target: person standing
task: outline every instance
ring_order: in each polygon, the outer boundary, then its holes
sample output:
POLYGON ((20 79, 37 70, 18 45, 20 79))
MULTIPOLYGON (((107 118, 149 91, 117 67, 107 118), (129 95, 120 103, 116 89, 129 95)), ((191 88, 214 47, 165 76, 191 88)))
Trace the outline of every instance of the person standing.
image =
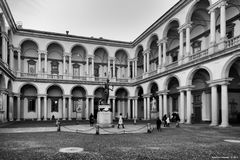
POLYGON ((159 133, 161 130, 161 123, 162 123, 159 117, 158 116, 156 123, 157 129, 159 133))
POLYGON ((124 128, 123 117, 122 118, 122 113, 120 113, 118 124, 118 130, 121 124, 123 129, 124 128))
POLYGON ((167 125, 165 126, 170 127, 170 116, 168 116, 166 120, 167 125))
POLYGON ((92 113, 91 113, 89 117, 90 127, 93 126, 94 122, 94 117, 92 113))

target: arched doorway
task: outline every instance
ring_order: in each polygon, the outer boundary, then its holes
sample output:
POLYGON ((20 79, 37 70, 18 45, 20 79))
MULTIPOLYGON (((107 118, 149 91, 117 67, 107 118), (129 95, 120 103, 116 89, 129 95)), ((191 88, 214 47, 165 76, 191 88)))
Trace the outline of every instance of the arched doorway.
POLYGON ((47 117, 53 119, 53 117, 57 119, 60 118, 61 118, 65 119, 67 111, 65 107, 63 107, 63 93, 62 89, 58 86, 56 85, 52 85, 54 86, 50 86, 47 90, 47 97, 48 95, 47 104, 47 117))
POLYGON ((157 91, 158 93, 158 86, 154 81, 152 84, 151 82, 150 89, 150 119, 155 119, 159 116, 158 112, 159 114, 159 97, 157 91))
POLYGON ((128 75, 127 72, 128 74, 128 56, 126 52, 127 51, 122 50, 118 50, 116 53, 115 58, 116 56, 116 65, 115 69, 116 67, 115 72, 116 78, 121 79, 126 79, 128 75))
POLYGON ((104 95, 104 88, 102 87, 98 88, 97 88, 94 93, 94 117, 97 118, 98 107, 102 98, 104 95))
POLYGON ((137 113, 138 117, 137 118, 141 120, 142 119, 144 119, 144 103, 143 92, 143 88, 140 86, 138 86, 136 90, 136 94, 138 99, 137 100, 137 113))
POLYGON ((228 74, 228 78, 229 77, 234 79, 228 83, 230 83, 228 86, 228 93, 229 109, 228 107, 229 113, 229 123, 233 125, 234 124, 240 124, 240 97, 239 99, 240 91, 240 69, 239 71, 240 65, 240 58, 238 58, 231 66, 228 74))
MULTIPOLYGON (((99 48, 95 50, 94 55, 94 76, 96 77, 107 78, 108 76, 108 55, 107 51, 103 48, 99 48)), ((98 80, 97 78, 94 79, 98 80)))
MULTIPOLYGON (((73 72, 73 79, 79 79, 79 77, 82 77, 87 75, 87 73, 90 73, 86 70, 84 70, 84 65, 86 65, 88 64, 85 64, 86 58, 87 60, 86 56, 87 57, 85 48, 81 46, 77 45, 78 46, 73 47, 71 51, 72 55, 72 71, 69 71, 69 73, 73 72)), ((87 66, 85 67, 88 68, 87 66)))
POLYGON ((159 48, 157 42, 158 42, 158 38, 157 35, 153 35, 155 36, 152 36, 150 42, 151 42, 149 47, 150 49, 150 55, 149 59, 150 57, 150 63, 149 61, 150 65, 150 72, 152 72, 156 70, 157 70, 159 64, 158 60, 158 56, 159 48))
POLYGON ((144 65, 143 62, 144 64, 143 59, 144 59, 143 56, 143 47, 141 46, 139 46, 136 51, 137 59, 137 77, 142 76, 144 72, 144 65))
POLYGON ((128 92, 125 90, 127 89, 121 88, 117 90, 116 93, 116 104, 115 102, 116 114, 114 114, 118 117, 120 114, 121 113, 123 114, 121 115, 125 118, 129 118, 131 115, 132 114, 128 113, 128 102, 127 104, 128 98, 128 92))
POLYGON ((21 102, 20 109, 20 118, 23 119, 37 119, 38 117, 38 113, 40 112, 42 112, 38 110, 37 95, 38 94, 37 91, 36 87, 30 84, 27 84, 23 86, 20 91, 21 97, 21 99, 20 104, 21 102))
POLYGON ((180 96, 178 88, 179 86, 179 82, 177 78, 175 77, 171 77, 169 81, 168 86, 167 86, 169 91, 168 96, 168 107, 167 107, 168 109, 166 113, 170 115, 172 115, 172 113, 179 112, 179 94, 180 96))
POLYGON ((192 121, 194 123, 198 123, 204 121, 208 121, 210 120, 211 108, 210 95, 211 97, 210 90, 210 89, 207 83, 210 79, 210 76, 208 72, 204 69, 200 69, 196 71, 195 72, 192 79, 192 84, 194 87, 192 91, 192 102, 193 106, 192 121))
POLYGON ((71 116, 77 119, 83 119, 81 118, 87 119, 89 111, 86 112, 86 92, 84 88, 80 86, 76 86, 78 87, 74 87, 71 93, 72 97, 73 98, 69 100, 72 100, 73 110, 72 108, 72 113, 70 114, 74 114, 71 116))

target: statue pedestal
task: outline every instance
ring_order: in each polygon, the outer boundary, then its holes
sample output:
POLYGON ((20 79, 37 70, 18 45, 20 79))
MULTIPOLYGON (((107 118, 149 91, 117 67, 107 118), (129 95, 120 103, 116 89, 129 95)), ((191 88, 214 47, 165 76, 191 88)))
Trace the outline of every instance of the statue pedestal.
POLYGON ((158 115, 158 112, 153 112, 152 110, 151 115, 151 119, 157 119, 158 115))
POLYGON ((110 105, 99 105, 99 109, 97 115, 97 124, 101 127, 113 127, 112 121, 113 123, 112 112, 110 110, 111 106, 110 108, 110 105))

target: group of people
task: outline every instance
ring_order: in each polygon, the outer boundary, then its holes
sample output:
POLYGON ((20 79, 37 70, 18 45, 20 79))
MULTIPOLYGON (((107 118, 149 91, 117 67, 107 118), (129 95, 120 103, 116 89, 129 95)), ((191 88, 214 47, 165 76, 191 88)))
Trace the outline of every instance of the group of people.
POLYGON ((173 113, 171 119, 170 117, 170 113, 167 117, 166 113, 162 118, 162 122, 159 117, 157 118, 156 122, 157 130, 160 131, 161 131, 161 125, 163 121, 163 126, 166 127, 170 127, 170 122, 176 122, 176 126, 177 128, 180 127, 179 122, 180 122, 180 118, 178 114, 177 113, 173 113))

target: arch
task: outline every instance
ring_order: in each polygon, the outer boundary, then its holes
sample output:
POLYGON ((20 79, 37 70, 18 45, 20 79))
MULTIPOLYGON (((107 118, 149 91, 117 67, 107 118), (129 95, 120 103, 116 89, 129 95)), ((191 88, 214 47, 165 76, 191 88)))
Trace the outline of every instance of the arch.
POLYGON ((56 86, 60 88, 62 92, 62 94, 63 96, 65 92, 64 91, 63 87, 61 85, 57 84, 49 84, 46 88, 45 92, 47 95, 47 93, 50 87, 51 89, 52 86, 56 86))
POLYGON ((116 62, 116 64, 122 64, 127 65, 129 57, 126 51, 124 50, 120 49, 115 52, 115 57, 114 55, 116 62))
MULTIPOLYGON (((186 15, 186 20, 185 18, 186 21, 184 22, 188 23, 191 22, 191 18, 194 11, 197 3, 199 3, 199 0, 198 0, 194 2, 191 6, 186 15)), ((209 7, 212 3, 212 1, 210 0, 206 0, 209 2, 209 7)))
POLYGON ((156 84, 159 90, 159 86, 157 82, 155 81, 151 81, 148 86, 147 91, 149 94, 151 91, 151 89, 154 84, 156 84))
POLYGON ((213 78, 213 77, 212 73, 210 69, 204 66, 196 66, 198 67, 194 67, 189 73, 187 77, 187 85, 192 85, 192 81, 195 74, 198 70, 202 69, 207 71, 209 75, 210 79, 210 82, 213 78))
POLYGON ((99 86, 97 86, 93 91, 93 95, 95 96, 96 91, 101 89, 104 90, 104 88, 99 86))
POLYGON ((21 93, 21 89, 26 85, 31 85, 35 87, 37 91, 38 94, 39 92, 38 86, 34 83, 28 82, 27 82, 25 83, 24 83, 19 86, 18 93, 21 93))
POLYGON ((47 43, 45 51, 46 50, 47 51, 49 46, 52 44, 56 44, 60 46, 62 49, 64 54, 65 50, 64 46, 59 42, 55 41, 51 41, 47 43))
POLYGON ((123 51, 126 53, 128 58, 130 58, 129 51, 128 53, 125 49, 121 48, 119 49, 117 49, 114 55, 115 58, 117 53, 117 52, 122 50, 123 51))
POLYGON ((7 88, 9 92, 10 90, 12 93, 12 88, 13 90, 12 85, 12 81, 10 80, 8 80, 7 88))
POLYGON ((228 60, 224 65, 221 73, 221 77, 224 79, 229 77, 229 75, 230 69, 235 62, 240 58, 240 54, 236 55, 235 55, 228 60))
MULTIPOLYGON (((121 90, 122 92, 120 93, 124 93, 124 91, 128 94, 123 96, 126 97, 130 96, 129 95, 129 94, 127 89, 123 87, 118 88, 115 92, 115 94, 116 98, 118 94, 121 90)), ((122 98, 122 97, 121 96, 121 98, 122 98)))
POLYGON ((0 88, 5 89, 6 89, 6 83, 4 74, 0 74, 0 88))
POLYGON ((114 93, 114 95, 116 95, 118 90, 123 89, 126 91, 128 96, 130 95, 129 90, 125 87, 120 87, 116 89, 114 93))
POLYGON ((174 18, 170 20, 166 25, 163 31, 163 38, 167 37, 168 30, 170 29, 170 24, 174 22, 175 20, 177 22, 180 27, 180 23, 181 24, 179 19, 178 18, 174 18))
POLYGON ((95 49, 93 51, 93 56, 98 49, 102 49, 106 52, 108 57, 109 57, 109 53, 106 47, 102 46, 97 46, 99 47, 95 47, 95 49))
POLYGON ((75 47, 79 47, 78 46, 83 48, 85 50, 86 54, 86 57, 88 55, 88 51, 86 47, 84 45, 80 44, 76 44, 72 45, 72 47, 70 49, 71 54, 72 52, 72 51, 75 47))
POLYGON ((72 87, 71 94, 73 97, 85 97, 87 96, 86 91, 83 87, 79 86, 75 86, 73 89, 72 87), (77 93, 77 96, 76 95, 77 93))
POLYGON ((37 88, 33 85, 29 83, 28 83, 24 85, 20 88, 20 92, 18 93, 20 93, 26 96, 25 94, 27 94, 27 96, 35 96, 33 95, 37 96, 38 92, 37 88), (27 87, 30 86, 30 89, 28 87, 27 91, 29 89, 31 91, 32 88, 33 90, 33 92, 25 93, 25 88, 27 87), (24 91, 24 94, 23 93, 24 91))
POLYGON ((88 91, 85 86, 80 85, 76 85, 72 87, 70 91, 71 94, 73 90, 78 87, 83 88, 85 91, 87 97, 89 95, 87 91, 88 91))
POLYGON ((142 86, 140 85, 136 87, 135 92, 135 96, 138 96, 139 90, 141 89, 144 95, 144 91, 142 86))
POLYGON ((169 89, 168 88, 169 82, 170 82, 172 78, 176 78, 180 86, 181 83, 180 78, 176 75, 169 75, 166 79, 163 84, 164 87, 165 85, 165 90, 169 89))
POLYGON ((144 50, 144 49, 143 45, 138 45, 135 51, 135 57, 138 57, 138 54, 141 49, 144 50))
POLYGON ((153 33, 150 37, 147 43, 147 48, 150 48, 151 43, 156 39, 159 40, 159 38, 157 34, 158 33, 153 33))
POLYGON ((1 27, 1 31, 5 31, 6 29, 6 27, 4 19, 4 15, 2 13, 0 16, 0 22, 1 26, 0 27, 1 27))
POLYGON ((35 40, 31 38, 25 38, 21 40, 19 44, 19 48, 21 48, 21 46, 22 46, 24 42, 29 41, 31 41, 36 44, 36 45, 39 50, 39 45, 36 40, 35 40))

